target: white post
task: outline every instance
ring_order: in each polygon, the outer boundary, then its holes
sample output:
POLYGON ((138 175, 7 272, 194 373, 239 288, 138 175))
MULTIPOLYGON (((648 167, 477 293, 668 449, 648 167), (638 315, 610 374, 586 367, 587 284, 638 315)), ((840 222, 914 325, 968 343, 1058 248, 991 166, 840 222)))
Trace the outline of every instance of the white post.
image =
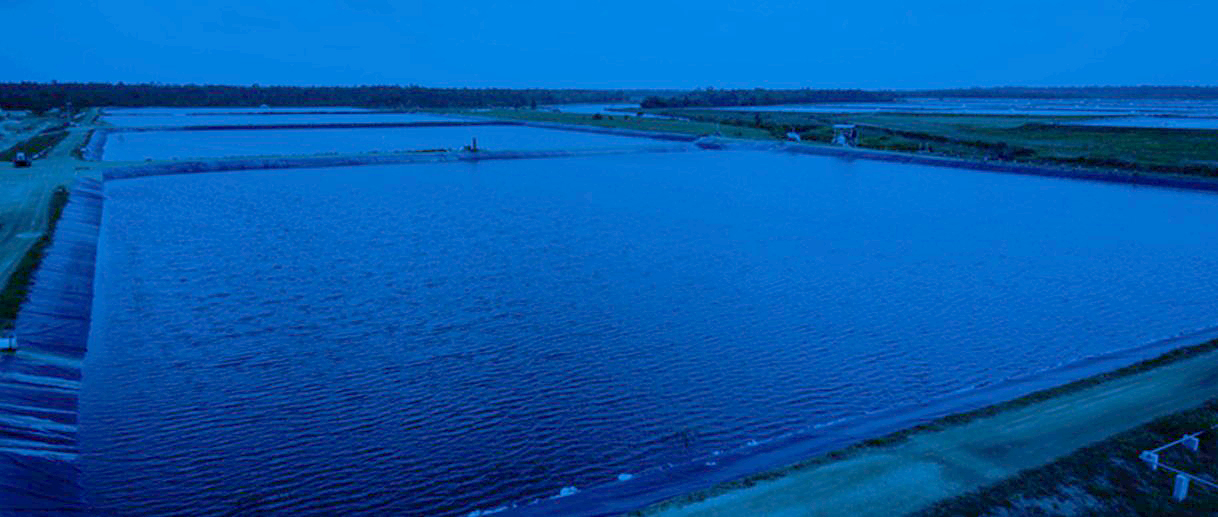
POLYGON ((1158 454, 1150 451, 1143 451, 1140 455, 1140 459, 1147 462, 1153 470, 1157 470, 1159 461, 1158 460, 1158 454))
POLYGON ((1173 497, 1176 501, 1183 501, 1187 496, 1189 482, 1189 478, 1182 474, 1176 474, 1173 497))
POLYGON ((1199 447, 1199 440, 1196 436, 1188 435, 1183 439, 1183 443, 1190 451, 1197 452, 1199 447))

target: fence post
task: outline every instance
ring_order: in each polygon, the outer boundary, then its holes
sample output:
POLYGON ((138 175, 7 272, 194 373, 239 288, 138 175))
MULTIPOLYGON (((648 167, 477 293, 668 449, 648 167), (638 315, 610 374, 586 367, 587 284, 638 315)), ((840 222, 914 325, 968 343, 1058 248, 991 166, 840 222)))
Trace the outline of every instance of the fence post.
POLYGON ((1158 454, 1150 451, 1143 451, 1140 455, 1140 459, 1141 459, 1147 462, 1153 470, 1157 470, 1159 462, 1158 454))
POLYGON ((1173 497, 1176 501, 1183 501, 1187 496, 1189 484, 1189 478, 1182 474, 1176 474, 1173 497))
POLYGON ((1199 447, 1199 439, 1194 435, 1185 435, 1187 436, 1183 439, 1183 443, 1190 451, 1197 452, 1199 447))

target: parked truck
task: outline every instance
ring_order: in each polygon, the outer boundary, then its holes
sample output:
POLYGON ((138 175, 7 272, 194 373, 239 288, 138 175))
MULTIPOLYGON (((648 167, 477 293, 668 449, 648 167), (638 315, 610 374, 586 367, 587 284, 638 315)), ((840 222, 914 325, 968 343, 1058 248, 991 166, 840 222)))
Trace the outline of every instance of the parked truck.
POLYGON ((27 156, 25 152, 16 152, 14 159, 14 166, 19 168, 24 167, 31 167, 31 160, 27 156))

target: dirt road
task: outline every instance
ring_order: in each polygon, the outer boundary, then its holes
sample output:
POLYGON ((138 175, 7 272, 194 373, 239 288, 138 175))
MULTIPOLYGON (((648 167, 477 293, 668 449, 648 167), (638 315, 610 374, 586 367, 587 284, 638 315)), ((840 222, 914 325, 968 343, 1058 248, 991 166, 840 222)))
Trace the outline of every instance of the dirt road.
POLYGON ((1169 414, 1199 406, 1218 394, 1218 352, 1210 352, 946 429, 915 434, 897 444, 869 449, 840 461, 821 464, 683 506, 655 511, 654 515, 679 517, 756 515, 779 516, 841 516, 900 515, 914 511, 939 500, 964 493, 1009 477, 1024 469, 1040 466, 1085 446, 1169 414))
MULTIPOLYGON (((70 127, 68 136, 42 158, 34 161, 32 167, 19 169, 8 163, 0 164, 0 241, 0 281, 6 283, 13 270, 30 247, 46 229, 51 194, 58 185, 69 186, 78 176, 95 176, 99 173, 98 162, 86 162, 76 159, 71 152, 83 143, 94 125, 97 113, 95 109, 88 111, 80 124, 70 127)), ((38 132, 21 135, 26 139, 38 132)))

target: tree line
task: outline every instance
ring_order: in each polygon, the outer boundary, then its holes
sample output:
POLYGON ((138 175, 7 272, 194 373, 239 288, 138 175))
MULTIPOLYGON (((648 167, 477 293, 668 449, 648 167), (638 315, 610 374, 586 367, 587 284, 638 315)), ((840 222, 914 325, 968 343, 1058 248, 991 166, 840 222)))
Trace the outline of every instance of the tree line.
POLYGON ((1071 99, 1137 99, 1160 100, 1218 100, 1218 87, 1206 86, 1087 86, 1083 87, 1003 87, 927 90, 907 91, 901 92, 901 96, 906 97, 977 98, 1071 99))
POLYGON ((727 106, 752 106, 788 104, 842 102, 886 102, 898 99, 897 95, 891 92, 850 89, 797 89, 793 90, 737 89, 717 90, 712 87, 679 95, 665 97, 657 96, 649 96, 639 105, 644 108, 722 107, 727 106))
POLYGON ((0 83, 0 109, 43 111, 70 105, 76 108, 105 106, 124 107, 230 107, 234 106, 319 107, 345 106, 375 108, 444 108, 523 107, 541 104, 618 102, 628 101, 633 92, 621 90, 585 90, 430 88, 418 86, 372 86, 332 87, 262 86, 137 84, 111 83, 49 83, 22 82, 18 83, 0 83))
POLYGON ((1162 86, 1006 87, 930 90, 883 91, 851 89, 721 89, 709 88, 685 92, 670 90, 520 89, 431 88, 419 86, 259 86, 98 83, 17 82, 0 84, 0 109, 42 111, 70 106, 77 108, 103 106, 126 107, 230 107, 234 106, 321 107, 343 106, 398 109, 422 108, 534 107, 549 104, 629 102, 642 97, 641 108, 666 108, 748 106, 840 102, 889 102, 912 97, 1078 99, 1109 99, 1218 100, 1218 87, 1162 86))

